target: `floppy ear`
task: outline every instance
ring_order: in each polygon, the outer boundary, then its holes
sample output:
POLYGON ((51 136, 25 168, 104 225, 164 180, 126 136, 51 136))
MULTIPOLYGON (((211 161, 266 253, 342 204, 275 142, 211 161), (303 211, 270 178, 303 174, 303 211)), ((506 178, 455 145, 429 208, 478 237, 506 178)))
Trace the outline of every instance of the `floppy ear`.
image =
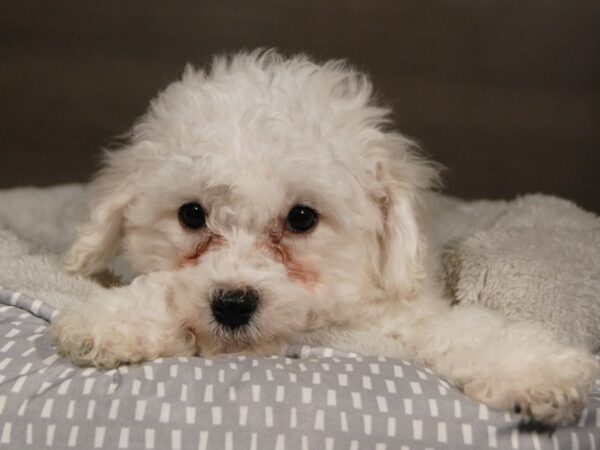
POLYGON ((125 163, 124 158, 131 149, 125 149, 115 152, 106 154, 105 165, 91 185, 91 199, 89 205, 89 214, 86 220, 77 227, 77 238, 66 256, 65 267, 68 271, 88 275, 102 271, 114 256, 121 240, 124 210, 134 197, 134 184, 131 179, 135 169, 125 163))
POLYGON ((378 201, 384 221, 380 238, 382 261, 380 277, 382 286, 389 296, 409 301, 415 299, 425 276, 424 261, 426 243, 421 224, 421 215, 423 208, 423 194, 437 178, 437 169, 436 165, 418 156, 416 144, 399 135, 391 134, 387 136, 384 148, 379 148, 376 168, 380 189, 378 201))

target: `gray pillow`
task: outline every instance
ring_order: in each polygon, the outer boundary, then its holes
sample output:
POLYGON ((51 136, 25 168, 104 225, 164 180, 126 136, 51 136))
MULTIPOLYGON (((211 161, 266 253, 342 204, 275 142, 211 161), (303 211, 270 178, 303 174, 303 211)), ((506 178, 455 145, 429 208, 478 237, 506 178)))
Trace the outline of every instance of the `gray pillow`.
POLYGON ((286 357, 259 358, 232 356, 217 358, 168 358, 107 371, 77 367, 56 354, 45 331, 56 310, 38 300, 0 288, 0 448, 60 448, 251 449, 457 449, 461 448, 590 449, 600 446, 600 385, 595 387, 587 408, 578 424, 557 429, 553 435, 518 431, 518 416, 495 412, 469 399, 430 371, 401 361, 377 357, 364 357, 327 348, 292 347, 286 357))

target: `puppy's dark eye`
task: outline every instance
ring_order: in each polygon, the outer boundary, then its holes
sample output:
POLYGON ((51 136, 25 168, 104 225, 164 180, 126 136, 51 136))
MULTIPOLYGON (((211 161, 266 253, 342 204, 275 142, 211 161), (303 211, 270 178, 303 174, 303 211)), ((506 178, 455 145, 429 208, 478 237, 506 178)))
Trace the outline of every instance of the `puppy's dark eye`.
POLYGON ((286 227, 290 231, 296 233, 304 233, 309 231, 317 225, 318 221, 318 213, 313 209, 309 207, 301 205, 295 205, 290 211, 287 217, 286 227))
POLYGON ((204 210, 200 204, 195 202, 191 202, 185 204, 180 207, 178 213, 178 217, 180 222, 184 227, 189 229, 196 230, 204 227, 206 222, 206 218, 204 210))

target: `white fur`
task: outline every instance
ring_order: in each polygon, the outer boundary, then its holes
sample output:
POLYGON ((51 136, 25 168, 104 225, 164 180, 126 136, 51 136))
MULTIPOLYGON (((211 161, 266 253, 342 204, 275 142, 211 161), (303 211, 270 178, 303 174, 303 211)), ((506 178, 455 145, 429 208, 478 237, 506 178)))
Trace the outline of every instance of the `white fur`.
POLYGON ((91 212, 67 258, 68 269, 87 275, 103 270, 115 253, 121 251, 141 276, 130 285, 96 294, 87 302, 65 311, 52 327, 61 351, 78 363, 108 367, 162 356, 201 353, 208 356, 235 351, 258 354, 278 353, 291 341, 327 343, 370 353, 410 359, 426 365, 460 386, 471 397, 499 409, 519 408, 535 419, 551 423, 574 419, 582 408, 599 367, 591 354, 564 346, 536 324, 510 322, 495 313, 474 307, 451 308, 436 279, 435 257, 428 251, 422 229, 422 196, 436 176, 435 166, 420 158, 411 141, 388 129, 388 110, 374 105, 369 79, 340 62, 315 63, 301 55, 287 60, 272 50, 216 58, 209 73, 188 67, 181 80, 172 84, 153 101, 147 113, 133 128, 130 145, 107 156, 105 167, 96 180, 91 212), (251 286, 262 294, 259 309, 248 327, 228 333, 211 318, 209 291, 221 287, 251 286), (289 209, 300 203, 311 206, 321 214, 317 228, 303 236, 282 230, 289 209), (181 227, 176 216, 179 206, 197 200, 208 212, 208 230, 192 232, 181 227), (185 257, 208 243, 211 234, 221 243, 186 265, 185 257), (269 249, 280 245, 288 256, 269 249))

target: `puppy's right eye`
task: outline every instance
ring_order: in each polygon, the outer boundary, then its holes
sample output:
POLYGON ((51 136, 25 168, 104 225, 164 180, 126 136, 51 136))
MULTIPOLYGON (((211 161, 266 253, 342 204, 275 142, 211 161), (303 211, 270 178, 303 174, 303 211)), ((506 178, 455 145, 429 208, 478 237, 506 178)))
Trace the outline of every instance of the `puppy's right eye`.
POLYGON ((206 218, 204 210, 200 204, 196 202, 191 202, 185 204, 180 207, 178 213, 178 217, 180 222, 184 227, 189 229, 196 230, 201 228, 205 226, 206 222, 206 218))
POLYGON ((286 224, 288 230, 294 233, 305 233, 313 229, 317 225, 319 216, 315 210, 307 206, 301 205, 296 205, 289 211, 286 224))

